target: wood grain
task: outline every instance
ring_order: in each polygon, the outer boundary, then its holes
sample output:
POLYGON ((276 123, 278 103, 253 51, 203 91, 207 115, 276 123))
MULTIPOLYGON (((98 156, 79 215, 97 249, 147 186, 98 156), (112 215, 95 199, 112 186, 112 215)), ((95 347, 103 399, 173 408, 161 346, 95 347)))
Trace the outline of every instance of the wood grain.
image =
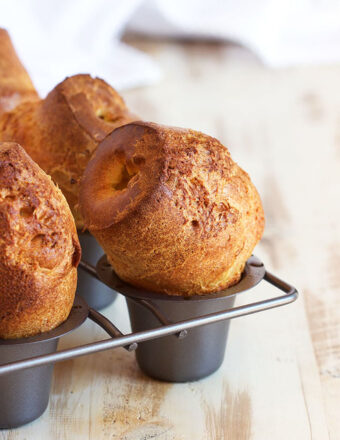
MULTIPOLYGON (((159 84, 127 92, 125 96, 132 109, 148 120, 200 130, 217 137, 228 146, 234 159, 249 172, 263 199, 266 216, 266 231, 255 253, 265 261, 267 268, 296 285, 302 293, 299 301, 291 306, 232 321, 225 360, 219 371, 204 380, 186 384, 167 384, 151 380, 139 372, 133 355, 121 349, 73 360, 56 366, 52 393, 48 410, 38 421, 17 430, 0 432, 0 440, 48 438, 52 440, 68 439, 177 440, 244 440, 284 440, 291 439, 336 440, 340 438, 340 421, 338 409, 340 398, 340 201, 340 96, 337 92, 340 66, 301 67, 282 70, 270 70, 261 65, 251 54, 239 47, 217 44, 153 42, 134 39, 128 41, 152 55, 163 69, 163 79, 159 84)), ((105 337, 102 331, 88 323, 75 333, 63 339, 61 348, 105 337)), ((105 313, 124 331, 128 331, 126 306, 120 297, 105 313)), ((237 299, 239 304, 273 295, 273 288, 262 283, 254 291, 237 299)))
POLYGON ((222 397, 220 405, 217 409, 213 408, 207 401, 205 411, 206 434, 207 438, 211 438, 213 440, 225 439, 230 440, 236 438, 240 440, 246 440, 250 439, 251 433, 251 418, 252 414, 251 405, 251 400, 249 394, 245 391, 240 391, 235 394, 233 394, 226 382, 223 382, 222 397))

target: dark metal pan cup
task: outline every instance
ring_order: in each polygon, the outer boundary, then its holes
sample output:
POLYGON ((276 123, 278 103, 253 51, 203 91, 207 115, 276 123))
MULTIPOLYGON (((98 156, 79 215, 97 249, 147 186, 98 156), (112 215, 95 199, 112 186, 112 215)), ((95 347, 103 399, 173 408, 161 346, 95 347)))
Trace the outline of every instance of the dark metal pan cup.
MULTIPOLYGON (((226 320, 220 322, 192 329, 183 337, 175 338, 171 336, 141 343, 136 351, 136 359, 139 366, 144 373, 156 379, 172 382, 185 382, 197 380, 210 375, 219 368, 223 361, 224 357, 230 321, 226 320)), ((235 300, 235 296, 229 296, 220 301, 201 301, 197 300, 187 301, 176 300, 178 301, 153 300, 152 302, 162 313, 166 314, 168 320, 174 322, 191 318, 232 308, 235 300)), ((156 328, 159 324, 153 313, 147 310, 137 302, 127 297, 127 302, 132 329, 136 332, 151 328, 156 328)))
MULTIPOLYGON (((7 429, 19 427, 34 420, 43 414, 48 404, 50 392, 53 369, 53 363, 39 367, 26 369, 21 371, 14 372, 4 376, 0 376, 0 429, 7 429)), ((76 297, 75 301, 68 319, 62 324, 52 331, 43 333, 36 336, 27 338, 6 340, 0 339, 0 365, 36 356, 48 354, 56 352, 59 338, 80 326, 88 315, 88 308, 82 299, 76 297)))
MULTIPOLYGON (((238 284, 220 292, 203 296, 199 295, 189 297, 164 295, 136 288, 123 282, 117 277, 104 259, 99 262, 97 269, 100 278, 111 285, 115 290, 126 296, 130 319, 133 332, 140 332, 145 330, 159 327, 160 322, 164 325, 234 308, 235 295, 253 287, 261 281, 265 274, 264 265, 255 257, 251 257, 247 263, 242 278, 238 284)), ((184 382, 197 380, 209 375, 218 369, 223 361, 224 357, 230 321, 226 320, 191 329, 186 333, 180 332, 177 337, 169 336, 140 343, 136 351, 136 359, 141 370, 153 378, 173 382, 184 382)))
MULTIPOLYGON (((114 301, 117 296, 117 293, 97 279, 95 273, 93 277, 85 271, 79 266, 78 274, 77 294, 83 297, 89 306, 90 307, 96 310, 100 310, 110 305, 114 301)), ((82 250, 82 258, 91 264, 96 265, 97 262, 104 253, 101 247, 93 236, 88 231, 83 233, 79 233, 79 239, 82 250)))

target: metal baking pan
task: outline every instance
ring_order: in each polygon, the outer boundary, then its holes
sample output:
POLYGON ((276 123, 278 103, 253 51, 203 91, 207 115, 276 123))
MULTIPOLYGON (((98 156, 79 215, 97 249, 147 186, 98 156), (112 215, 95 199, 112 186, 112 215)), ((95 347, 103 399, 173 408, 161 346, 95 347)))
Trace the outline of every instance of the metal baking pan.
MULTIPOLYGON (((109 306, 117 298, 117 293, 109 287, 99 281, 94 277, 89 274, 80 267, 78 271, 77 294, 80 296, 87 302, 88 306, 96 310, 101 310, 109 306)), ((82 258, 90 263, 95 265, 100 257, 103 255, 104 251, 94 237, 88 231, 82 232, 77 231, 82 251, 82 258)))
POLYGON ((119 279, 103 255, 96 268, 83 260, 80 265, 88 274, 126 297, 133 332, 124 336, 111 321, 97 311, 88 307, 84 300, 78 297, 67 321, 52 332, 20 340, 0 340, 0 401, 1 409, 0 428, 7 428, 21 425, 40 416, 47 406, 53 363, 97 352, 119 347, 123 347, 130 351, 136 350, 136 358, 139 366, 148 375, 158 379, 175 382, 182 382, 200 379, 214 372, 223 361, 229 325, 231 319, 286 305, 296 300, 298 296, 297 289, 266 271, 262 262, 253 256, 248 260, 240 282, 228 289, 212 294, 201 296, 181 297, 159 294, 130 286, 119 279), (111 338, 55 352, 58 338, 80 325, 87 317, 97 323, 109 334, 111 338), (265 280, 285 294, 233 308, 235 296, 250 289, 265 280), (30 398, 34 393, 37 397, 33 404, 30 398), (33 407, 31 411, 27 410, 29 406, 33 407))

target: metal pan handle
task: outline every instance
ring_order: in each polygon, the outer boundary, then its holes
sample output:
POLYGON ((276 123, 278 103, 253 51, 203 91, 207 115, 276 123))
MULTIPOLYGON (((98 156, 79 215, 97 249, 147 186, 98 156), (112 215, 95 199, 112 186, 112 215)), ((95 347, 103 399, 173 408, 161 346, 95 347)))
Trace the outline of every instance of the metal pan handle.
MULTIPOLYGON (((213 316, 224 315, 230 312, 231 316, 215 320, 218 321, 225 319, 231 319, 237 317, 245 316, 251 314, 288 304, 294 301, 298 298, 298 292, 296 288, 267 271, 266 270, 263 279, 285 293, 286 295, 248 304, 230 309, 226 309, 220 312, 212 313, 213 316)), ((162 313, 157 306, 150 301, 144 299, 142 300, 131 297, 128 298, 143 306, 153 313, 160 323, 166 326, 173 324, 173 322, 169 321, 162 313)), ((202 315, 202 316, 192 320, 182 321, 183 322, 198 320, 202 321, 201 325, 209 324, 207 323, 205 318, 211 315, 202 315)), ((187 336, 187 330, 183 329, 175 335, 180 338, 187 336)), ((179 325, 182 322, 178 322, 179 325)))
MULTIPOLYGON (((125 335, 124 334, 120 332, 120 331, 110 320, 100 313, 94 309, 90 308, 89 307, 89 312, 88 317, 94 322, 102 328, 107 334, 113 338, 121 337, 125 335)), ((138 345, 138 344, 134 342, 124 347, 127 351, 133 351, 137 349, 138 345)))
MULTIPOLYGON (((287 294, 286 301, 291 297, 293 302, 297 297, 298 294, 295 288, 286 283, 270 273, 266 271, 265 272, 263 279, 287 294)), ((138 299, 131 296, 130 299, 136 302, 142 306, 148 309, 154 316, 163 326, 167 326, 173 323, 161 312, 161 311, 152 301, 145 299, 138 299)), ((97 273, 97 268, 88 263, 84 261, 80 261, 80 267, 88 273, 93 276, 100 281, 105 284, 112 288, 112 286, 99 277, 97 273)), ((254 304, 249 304, 244 306, 232 309, 235 310, 244 311, 246 315, 254 304)), ((182 330, 174 335, 178 336, 176 337, 182 338, 187 335, 187 330, 182 330)), ((251 257, 256 259, 251 263, 256 266, 257 257, 251 257)), ((259 262, 259 266, 263 266, 263 263, 259 262)))
MULTIPOLYGON (((148 309, 162 325, 168 325, 172 323, 159 309, 158 307, 151 302, 143 299, 131 298, 130 299, 136 302, 142 306, 148 309)), ((89 263, 83 260, 80 260, 79 267, 92 276, 101 282, 107 285, 100 277, 98 277, 97 271, 95 267, 89 263)), ((187 336, 187 330, 182 330, 174 335, 180 339, 181 339, 187 336)), ((98 314, 101 316, 100 321, 103 322, 106 318, 102 315, 98 314)), ((135 348, 128 348, 129 351, 135 350, 135 348)), ((100 322, 94 321, 101 326, 102 326, 100 322)), ((107 325, 110 321, 107 320, 107 325)), ((88 317, 93 320, 91 316, 88 317)), ((107 332, 106 328, 102 327, 106 330, 107 332)), ((116 330, 120 333, 118 329, 116 330)))
POLYGON ((96 269, 93 265, 81 259, 79 263, 79 267, 93 277, 102 282, 102 280, 98 277, 96 269))

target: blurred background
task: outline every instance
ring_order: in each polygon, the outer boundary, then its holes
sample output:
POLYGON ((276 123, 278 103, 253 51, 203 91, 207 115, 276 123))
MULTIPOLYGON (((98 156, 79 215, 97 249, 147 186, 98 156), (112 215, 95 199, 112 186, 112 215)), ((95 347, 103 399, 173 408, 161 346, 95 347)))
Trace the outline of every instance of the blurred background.
POLYGON ((0 25, 9 30, 22 60, 29 70, 38 89, 43 95, 66 76, 84 71, 102 77, 120 90, 155 83, 165 77, 164 66, 151 54, 137 48, 125 41, 127 35, 135 35, 135 39, 201 41, 209 41, 219 45, 230 44, 239 46, 261 64, 274 68, 307 64, 326 63, 340 61, 340 3, 335 1, 315 1, 301 0, 293 2, 278 0, 260 0, 256 2, 249 0, 171 0, 130 0, 126 1, 108 0, 51 0, 47 2, 43 0, 12 1, 0 0, 0 25))
MULTIPOLYGON (((340 420, 338 416, 340 393, 340 203, 340 94, 339 89, 340 67, 340 2, 307 0, 288 1, 274 0, 204 0, 131 0, 125 1, 109 0, 25 0, 0 1, 0 26, 9 30, 19 55, 34 81, 36 87, 43 96, 66 76, 78 73, 90 73, 103 78, 122 93, 129 107, 143 119, 166 124, 197 129, 216 137, 229 148, 232 156, 250 175, 258 189, 263 201, 266 217, 265 234, 255 252, 269 268, 298 287, 302 295, 297 304, 268 325, 268 332, 259 333, 255 345, 270 346, 271 334, 284 335, 290 341, 288 358, 274 361, 297 365, 304 397, 305 415, 295 420, 295 395, 291 396, 291 404, 275 414, 275 435, 262 435, 258 427, 258 438, 295 438, 340 439, 340 420), (293 423, 285 423, 282 413, 289 409, 293 423)), ((262 424, 261 390, 253 400, 254 425, 268 429, 267 417, 262 424)), ((266 410, 275 412, 275 406, 266 410)))

